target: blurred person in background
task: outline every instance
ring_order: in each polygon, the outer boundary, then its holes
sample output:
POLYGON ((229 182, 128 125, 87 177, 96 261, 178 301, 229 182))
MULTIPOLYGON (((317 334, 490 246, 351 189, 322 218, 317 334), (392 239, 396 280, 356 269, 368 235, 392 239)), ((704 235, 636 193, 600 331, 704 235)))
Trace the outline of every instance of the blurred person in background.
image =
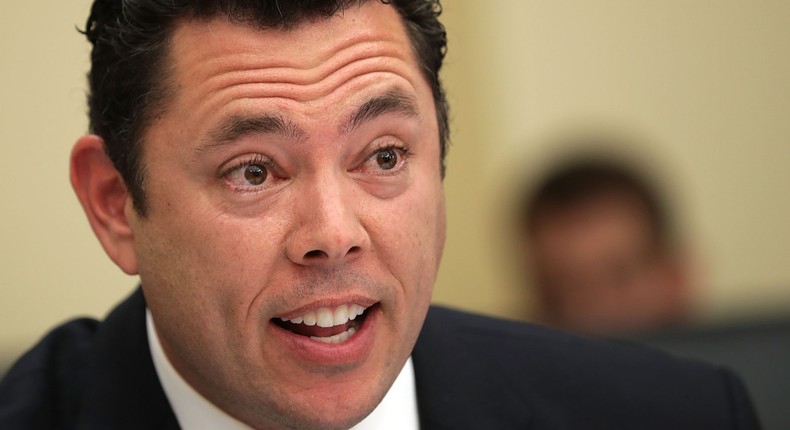
POLYGON ((675 243, 668 210, 658 192, 636 170, 620 162, 602 157, 578 156, 561 163, 541 179, 534 190, 523 198, 517 218, 528 274, 535 289, 537 305, 536 317, 544 324, 587 335, 622 336, 675 326, 687 320, 691 305, 690 288, 685 262, 675 243))

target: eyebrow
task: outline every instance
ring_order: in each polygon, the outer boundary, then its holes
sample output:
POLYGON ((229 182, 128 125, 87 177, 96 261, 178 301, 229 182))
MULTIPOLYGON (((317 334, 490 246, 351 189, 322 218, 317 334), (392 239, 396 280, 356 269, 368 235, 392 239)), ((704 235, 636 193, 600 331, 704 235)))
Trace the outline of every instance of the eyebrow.
POLYGON ((253 134, 274 134, 298 140, 303 139, 307 134, 305 130, 292 122, 285 119, 282 116, 265 114, 257 116, 241 116, 237 115, 231 116, 210 132, 208 142, 200 147, 200 150, 210 150, 221 147, 241 137, 253 134))
MULTIPOLYGON (((297 140, 302 140, 309 136, 307 132, 298 125, 276 114, 264 114, 256 116, 247 116, 235 115, 228 118, 208 133, 208 138, 205 144, 199 146, 198 152, 210 151, 224 147, 229 143, 242 137, 253 134, 274 134, 297 140)), ((398 89, 391 89, 384 94, 372 97, 366 101, 354 111, 340 124, 339 129, 342 134, 351 133, 363 124, 383 115, 391 113, 398 113, 406 117, 413 117, 418 116, 417 101, 411 96, 398 89)))
POLYGON ((398 89, 392 89, 382 95, 376 96, 368 100, 364 103, 355 111, 350 114, 346 121, 343 122, 339 128, 340 132, 344 134, 351 133, 363 124, 383 115, 391 113, 397 113, 407 117, 413 117, 418 116, 418 112, 416 100, 411 96, 406 94, 398 89))

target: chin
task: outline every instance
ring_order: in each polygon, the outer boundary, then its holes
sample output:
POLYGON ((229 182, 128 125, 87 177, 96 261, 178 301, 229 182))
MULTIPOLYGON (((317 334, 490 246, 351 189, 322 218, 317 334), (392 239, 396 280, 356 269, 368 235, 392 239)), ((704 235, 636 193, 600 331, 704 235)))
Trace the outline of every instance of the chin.
POLYGON ((341 402, 310 403, 310 405, 297 407, 290 411, 282 414, 279 425, 274 426, 269 422, 263 423, 256 427, 264 429, 281 429, 316 430, 347 430, 360 422, 374 410, 378 402, 370 404, 370 398, 362 399, 352 408, 341 402))
POLYGON ((303 391, 293 386, 290 392, 268 393, 270 400, 274 394, 275 401, 268 400, 268 405, 252 401, 247 401, 235 408, 240 418, 255 428, 264 429, 285 429, 312 430, 349 429, 364 419, 374 410, 386 393, 381 382, 374 379, 365 381, 349 381, 323 384, 303 391))

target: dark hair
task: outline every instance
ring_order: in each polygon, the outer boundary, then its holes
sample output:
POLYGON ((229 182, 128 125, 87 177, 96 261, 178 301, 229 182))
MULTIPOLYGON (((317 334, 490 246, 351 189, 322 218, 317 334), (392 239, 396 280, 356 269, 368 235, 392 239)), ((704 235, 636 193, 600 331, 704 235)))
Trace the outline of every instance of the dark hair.
POLYGON ((668 245, 671 239, 670 223, 663 204, 657 192, 643 177, 627 166, 612 161, 581 159, 567 162, 552 172, 540 183, 534 191, 522 201, 519 217, 522 229, 533 231, 544 215, 549 216, 554 213, 573 209, 590 201, 609 195, 624 196, 630 198, 643 209, 655 241, 660 246, 668 245))
MULTIPOLYGON (((319 17, 329 17, 365 0, 95 0, 84 33, 92 44, 88 102, 90 130, 104 139, 108 156, 123 178, 131 194, 135 209, 142 215, 147 214, 144 187, 145 167, 141 166, 142 150, 142 137, 151 120, 162 112, 172 91, 168 77, 167 49, 176 20, 208 18, 225 14, 230 20, 262 28, 291 28, 308 19, 319 17)), ((446 50, 446 32, 438 17, 441 12, 440 0, 377 0, 394 6, 401 16, 419 65, 431 88, 436 108, 441 154, 439 167, 444 175, 449 134, 447 102, 438 76, 446 50)))

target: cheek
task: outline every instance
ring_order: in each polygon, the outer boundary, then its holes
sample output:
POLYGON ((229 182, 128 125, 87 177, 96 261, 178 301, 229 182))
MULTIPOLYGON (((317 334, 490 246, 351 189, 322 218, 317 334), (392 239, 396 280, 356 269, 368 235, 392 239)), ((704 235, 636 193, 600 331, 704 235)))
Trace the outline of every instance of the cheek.
POLYGON ((443 195, 440 187, 436 189, 421 189, 405 198, 395 202, 387 208, 388 220, 387 224, 378 228, 384 232, 378 241, 379 245, 377 252, 383 253, 382 260, 399 280, 408 294, 413 294, 416 300, 429 300, 442 252, 445 234, 445 216, 443 195))
POLYGON ((443 190, 440 188, 439 195, 439 201, 437 213, 437 230, 436 234, 437 238, 436 249, 437 266, 440 261, 443 253, 446 236, 446 208, 443 190))
POLYGON ((152 216, 136 238, 141 245, 138 250, 141 279, 147 290, 170 303, 183 303, 185 308, 194 307, 213 314, 231 312, 223 309, 239 308, 239 304, 248 304, 266 282, 278 254, 275 243, 276 232, 265 221, 251 220, 233 220, 204 211, 193 210, 186 213, 174 213, 167 217, 152 216))

